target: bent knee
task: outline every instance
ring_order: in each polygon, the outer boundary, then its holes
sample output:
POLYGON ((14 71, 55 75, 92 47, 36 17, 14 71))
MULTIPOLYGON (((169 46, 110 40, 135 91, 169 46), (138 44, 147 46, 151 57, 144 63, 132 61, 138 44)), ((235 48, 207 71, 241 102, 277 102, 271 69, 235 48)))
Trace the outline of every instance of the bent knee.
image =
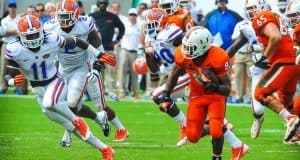
POLYGON ((201 137, 201 132, 203 131, 195 129, 191 129, 187 128, 187 136, 188 140, 192 143, 197 143, 201 137))

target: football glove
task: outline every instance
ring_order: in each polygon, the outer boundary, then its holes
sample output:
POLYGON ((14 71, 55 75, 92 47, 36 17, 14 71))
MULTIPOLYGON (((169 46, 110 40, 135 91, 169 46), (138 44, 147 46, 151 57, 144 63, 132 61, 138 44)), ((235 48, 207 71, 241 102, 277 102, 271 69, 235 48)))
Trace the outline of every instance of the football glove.
POLYGON ((23 82, 24 84, 25 78, 23 74, 19 74, 15 76, 14 79, 14 85, 18 87, 22 86, 23 82))
POLYGON ((101 54, 96 58, 98 58, 98 62, 107 64, 113 67, 117 66, 116 65, 116 59, 114 55, 107 53, 103 53, 101 54))

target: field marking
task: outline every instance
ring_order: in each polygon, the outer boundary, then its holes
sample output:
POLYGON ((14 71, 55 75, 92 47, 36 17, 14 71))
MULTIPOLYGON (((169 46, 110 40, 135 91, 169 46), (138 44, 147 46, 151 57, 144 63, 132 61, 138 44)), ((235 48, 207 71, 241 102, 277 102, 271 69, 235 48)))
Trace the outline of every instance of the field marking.
MULTIPOLYGON (((0 95, 0 99, 3 98, 16 98, 31 99, 35 99, 35 96, 33 95, 23 95, 7 94, 2 94, 4 95, 0 95)), ((152 100, 148 99, 144 99, 136 100, 132 98, 127 98, 129 99, 123 99, 118 102, 125 102, 140 103, 140 102, 145 103, 149 103, 153 102, 152 100)), ((227 105, 235 107, 250 107, 250 105, 246 104, 237 104, 227 103, 227 105)), ((179 101, 175 103, 179 104, 187 104, 187 102, 181 101, 179 101)), ((106 101, 107 101, 111 102, 115 100, 110 99, 112 98, 106 97, 106 101)))

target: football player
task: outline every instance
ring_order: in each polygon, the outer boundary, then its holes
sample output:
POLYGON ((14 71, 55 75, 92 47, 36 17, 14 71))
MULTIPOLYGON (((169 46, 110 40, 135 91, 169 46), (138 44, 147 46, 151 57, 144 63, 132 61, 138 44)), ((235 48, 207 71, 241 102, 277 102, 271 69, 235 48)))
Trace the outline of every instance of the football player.
POLYGON ((287 142, 295 133, 296 129, 299 124, 299 117, 290 113, 286 108, 292 107, 293 101, 293 97, 296 89, 296 85, 299 78, 300 66, 295 65, 295 52, 293 49, 293 43, 286 27, 283 23, 279 15, 271 11, 268 4, 265 1, 257 0, 253 5, 252 14, 255 15, 252 21, 252 25, 258 37, 258 41, 263 44, 264 47, 263 54, 258 61, 272 66, 266 70, 258 82, 254 92, 255 99, 281 116, 287 123, 287 127, 284 139, 287 142), (279 99, 272 94, 277 92, 279 99))
MULTIPOLYGON (((107 106, 104 99, 103 88, 102 78, 97 70, 97 69, 104 64, 97 61, 94 62, 94 57, 89 56, 86 51, 74 46, 69 47, 59 51, 58 57, 63 74, 67 77, 68 83, 68 88, 67 99, 68 105, 72 108, 75 113, 92 119, 102 127, 105 136, 108 136, 109 130, 109 125, 105 122, 99 120, 104 117, 104 121, 107 113, 108 121, 116 118, 114 111, 107 106), (90 96, 96 107, 100 111, 97 115, 85 105, 81 105, 81 99, 86 88, 90 96), (78 77, 84 77, 79 79, 78 77)), ((83 16, 79 16, 78 5, 75 0, 64 0, 57 3, 56 15, 56 19, 50 21, 45 24, 45 28, 53 30, 62 35, 70 35, 82 38, 90 42, 94 47, 98 48, 99 52, 104 52, 100 37, 95 28, 93 20, 89 17, 83 16)), ((71 140, 70 133, 66 132, 65 133, 60 144, 65 147, 70 146, 71 140)), ((103 54, 102 59, 106 56, 106 63, 113 66, 116 64, 114 57, 109 54, 103 54)), ((119 122, 123 128, 122 124, 119 122)))
MULTIPOLYGON (((297 55, 295 63, 298 65, 300 64, 300 48, 299 50, 300 44, 300 0, 293 0, 288 4, 286 12, 286 17, 287 15, 289 25, 293 31, 293 33, 294 49, 296 49, 296 53, 297 55)), ((298 127, 297 131, 293 137, 288 141, 284 141, 284 143, 289 144, 300 144, 300 127, 298 127)), ((299 115, 300 115, 300 97, 298 94, 294 101, 293 108, 293 113, 299 115)))
MULTIPOLYGON (((183 32, 178 26, 174 25, 168 25, 169 23, 168 15, 165 10, 159 8, 155 8, 150 10, 146 17, 144 24, 144 28, 146 35, 145 39, 146 59, 148 65, 152 73, 156 73, 160 72, 163 76, 167 76, 172 69, 174 62, 174 52, 176 47, 181 44, 181 40, 183 36, 183 32)), ((176 146, 181 146, 186 143, 187 138, 185 133, 186 123, 186 118, 184 114, 177 106, 174 101, 170 99, 169 103, 161 103, 159 99, 165 86, 162 86, 157 88, 153 91, 151 96, 156 104, 159 105, 160 110, 166 113, 170 116, 176 121, 180 124, 180 129, 181 131, 179 140, 176 146)), ((185 93, 185 88, 189 83, 189 75, 182 75, 177 86, 174 90, 175 90, 172 98, 177 97, 184 97, 185 93)))
POLYGON ((19 20, 18 27, 19 39, 8 44, 5 53, 6 58, 8 59, 8 70, 12 68, 21 70, 21 73, 8 81, 15 83, 16 86, 20 86, 24 80, 24 76, 29 80, 33 88, 38 101, 44 114, 51 120, 63 126, 67 130, 74 133, 83 140, 90 144, 101 151, 104 159, 111 159, 114 153, 113 149, 109 147, 92 135, 87 125, 83 119, 75 116, 69 108, 65 99, 67 88, 66 82, 62 76, 57 71, 55 64, 55 59, 59 49, 75 46, 92 53, 95 56, 101 58, 106 55, 101 53, 85 41, 81 39, 73 37, 63 37, 53 32, 48 32, 43 29, 37 17, 29 15, 26 15, 19 20))
POLYGON ((165 9, 169 16, 169 22, 170 24, 173 23, 175 24, 183 30, 183 32, 187 32, 190 28, 194 26, 194 22, 188 10, 184 8, 180 7, 180 5, 179 0, 160 0, 159 3, 159 7, 163 9, 165 9))
POLYGON ((212 40, 212 35, 206 28, 200 27, 193 27, 187 32, 182 41, 182 45, 176 49, 174 62, 177 64, 173 67, 173 71, 169 74, 162 99, 170 99, 170 95, 176 84, 180 75, 185 72, 189 74, 190 78, 190 88, 189 101, 187 113, 187 137, 190 142, 195 143, 199 140, 202 135, 204 125, 207 114, 209 118, 209 132, 212 137, 213 153, 213 160, 221 159, 223 144, 223 123, 225 112, 226 98, 230 93, 230 80, 227 74, 229 67, 229 58, 226 52, 219 47, 211 46, 212 40), (218 56, 218 59, 214 58, 218 56))
MULTIPOLYGON (((166 13, 161 9, 152 9, 147 16, 147 19, 145 23, 146 39, 149 40, 146 44, 147 53, 146 56, 147 62, 149 67, 152 72, 158 72, 160 71, 162 75, 168 75, 172 69, 174 65, 174 57, 175 47, 180 45, 183 37, 183 33, 181 29, 177 26, 173 24, 168 24, 168 19, 166 13)), ((181 132, 179 140, 177 146, 179 147, 186 143, 187 139, 185 131, 186 125, 186 120, 185 116, 182 111, 178 108, 173 100, 175 98, 188 98, 188 95, 186 95, 186 88, 190 83, 190 76, 183 72, 181 76, 180 76, 176 85, 171 93, 171 99, 161 99, 164 97, 163 92, 165 88, 165 84, 155 89, 152 94, 153 99, 156 104, 159 105, 161 111, 166 112, 169 116, 173 117, 176 121, 180 123, 181 132)), ((224 131, 225 140, 232 146, 232 155, 233 159, 238 159, 242 157, 249 151, 249 147, 246 145, 235 136, 229 128, 224 131)), ((201 136, 209 135, 209 131, 207 131, 201 136)), ((224 124, 227 128, 228 121, 224 120, 224 124)), ((206 127, 203 129, 206 130, 210 128, 206 127)))

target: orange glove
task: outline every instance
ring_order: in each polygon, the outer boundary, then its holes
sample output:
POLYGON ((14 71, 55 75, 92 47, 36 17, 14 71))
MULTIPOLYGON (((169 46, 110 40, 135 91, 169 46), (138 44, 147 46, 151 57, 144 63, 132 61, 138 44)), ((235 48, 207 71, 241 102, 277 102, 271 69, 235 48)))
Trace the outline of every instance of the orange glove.
POLYGON ((116 65, 116 60, 115 56, 108 53, 103 53, 99 56, 98 61, 99 62, 104 63, 109 65, 113 67, 117 66, 116 65))
POLYGON ((23 82, 24 84, 25 78, 23 74, 19 74, 14 77, 14 82, 15 86, 19 87, 22 86, 23 82))

